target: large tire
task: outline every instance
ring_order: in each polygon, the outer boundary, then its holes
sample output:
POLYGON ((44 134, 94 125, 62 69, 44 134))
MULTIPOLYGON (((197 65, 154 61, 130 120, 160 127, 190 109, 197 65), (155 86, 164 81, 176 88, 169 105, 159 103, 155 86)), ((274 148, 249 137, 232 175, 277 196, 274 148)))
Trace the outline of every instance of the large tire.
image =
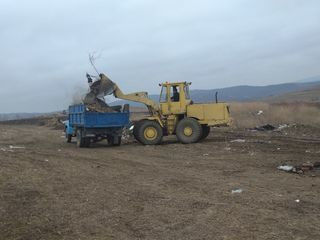
POLYGON ((77 138, 77 146, 80 148, 82 148, 86 146, 86 140, 83 136, 83 132, 80 128, 79 130, 78 128, 76 136, 77 138))
POLYGON ((177 124, 176 133, 176 135, 179 141, 184 144, 194 143, 199 141, 202 135, 202 128, 198 121, 196 119, 190 118, 184 118, 177 124))
POLYGON ((202 135, 200 140, 202 140, 208 137, 208 136, 210 132, 210 127, 207 125, 201 125, 202 127, 202 135))
POLYGON ((163 130, 161 126, 156 121, 148 120, 142 120, 135 125, 135 138, 141 143, 145 145, 153 145, 160 144, 162 140, 163 136, 163 130))
POLYGON ((72 135, 70 134, 66 134, 66 138, 68 143, 70 143, 72 140, 72 135))
POLYGON ((121 136, 117 136, 109 135, 107 139, 108 140, 108 144, 111 146, 120 146, 121 144, 121 136))

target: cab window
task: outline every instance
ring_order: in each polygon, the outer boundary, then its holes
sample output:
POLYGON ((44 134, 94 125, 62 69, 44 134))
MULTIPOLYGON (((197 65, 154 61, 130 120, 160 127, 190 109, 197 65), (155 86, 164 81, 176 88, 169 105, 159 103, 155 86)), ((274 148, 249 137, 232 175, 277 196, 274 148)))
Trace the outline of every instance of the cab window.
POLYGON ((167 86, 163 86, 161 90, 160 97, 160 102, 162 103, 167 102, 167 86))
POLYGON ((190 85, 185 85, 184 88, 185 96, 188 101, 190 99, 189 86, 190 85))
POLYGON ((173 102, 179 102, 179 96, 180 98, 179 91, 178 89, 180 88, 177 86, 172 86, 170 90, 171 90, 170 93, 170 100, 173 102))

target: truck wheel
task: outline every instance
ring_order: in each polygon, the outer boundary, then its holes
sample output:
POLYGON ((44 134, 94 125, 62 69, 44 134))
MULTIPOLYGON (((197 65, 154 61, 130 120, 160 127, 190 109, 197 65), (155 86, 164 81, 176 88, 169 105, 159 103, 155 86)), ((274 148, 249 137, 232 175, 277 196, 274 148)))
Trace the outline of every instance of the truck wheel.
POLYGON ((141 124, 144 120, 140 120, 140 121, 134 123, 133 134, 133 135, 137 141, 141 143, 139 139, 138 138, 138 130, 141 124))
POLYGON ((77 137, 76 135, 77 139, 77 146, 80 148, 82 148, 86 146, 86 140, 83 136, 82 130, 78 129, 77 132, 77 137))
POLYGON ((89 138, 84 138, 84 147, 89 148, 91 143, 91 139, 89 138))
POLYGON ((107 139, 108 140, 108 144, 111 146, 120 146, 121 144, 121 136, 115 136, 109 135, 107 139))
POLYGON ((194 143, 200 140, 200 139, 202 135, 202 128, 198 121, 196 119, 190 118, 184 118, 177 124, 176 133, 176 135, 178 139, 180 142, 185 144, 194 143))
POLYGON ((141 143, 145 145, 153 145, 160 144, 162 140, 163 135, 163 131, 161 127, 157 122, 149 120, 143 120, 140 122, 135 126, 136 130, 135 138, 141 143))
POLYGON ((72 139, 72 135, 70 134, 66 134, 67 142, 70 143, 72 139))
POLYGON ((210 127, 207 125, 201 125, 202 127, 202 133, 201 140, 202 140, 208 137, 208 136, 210 132, 210 127))

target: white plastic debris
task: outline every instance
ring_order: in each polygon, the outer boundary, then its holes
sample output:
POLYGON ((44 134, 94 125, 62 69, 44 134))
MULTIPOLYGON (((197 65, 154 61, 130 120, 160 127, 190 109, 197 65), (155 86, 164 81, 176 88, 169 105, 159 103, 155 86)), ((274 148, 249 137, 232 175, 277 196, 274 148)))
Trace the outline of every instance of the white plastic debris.
POLYGON ((46 159, 44 161, 48 162, 50 160, 46 159))
POLYGON ((243 143, 247 141, 244 139, 237 139, 229 141, 231 142, 234 143, 232 142, 243 143))
POLYGON ((257 115, 259 115, 263 114, 263 111, 261 110, 260 109, 257 113, 257 115))
POLYGON ((229 147, 225 147, 224 150, 229 151, 232 149, 229 147))
POLYGON ((203 156, 210 156, 208 155, 210 154, 207 153, 203 154, 203 156))
POLYGON ((239 188, 240 189, 235 189, 230 192, 233 194, 238 194, 243 192, 243 190, 239 188))
POLYGON ((296 199, 295 202, 299 203, 301 201, 298 199, 296 199))
POLYGON ((282 166, 278 166, 277 169, 280 170, 287 171, 288 172, 292 171, 294 167, 289 165, 280 165, 282 166))
POLYGON ((282 149, 278 147, 277 150, 281 150, 282 149))
POLYGON ((287 124, 281 124, 280 126, 279 124, 278 130, 281 130, 290 126, 287 124))
POLYGON ((12 149, 25 149, 25 147, 23 146, 16 146, 10 145, 9 148, 12 149))

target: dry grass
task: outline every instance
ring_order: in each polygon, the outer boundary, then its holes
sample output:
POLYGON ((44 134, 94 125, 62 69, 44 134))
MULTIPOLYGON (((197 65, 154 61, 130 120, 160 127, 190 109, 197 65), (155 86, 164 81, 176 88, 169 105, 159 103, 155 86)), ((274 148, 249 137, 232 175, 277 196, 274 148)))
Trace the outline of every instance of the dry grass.
POLYGON ((320 104, 302 103, 275 103, 271 104, 263 102, 252 102, 248 103, 231 103, 230 106, 232 116, 234 120, 234 126, 241 128, 246 128, 258 126, 266 124, 278 125, 281 124, 301 124, 313 126, 320 126, 320 104), (259 115, 258 112, 263 110, 263 113, 259 115))

